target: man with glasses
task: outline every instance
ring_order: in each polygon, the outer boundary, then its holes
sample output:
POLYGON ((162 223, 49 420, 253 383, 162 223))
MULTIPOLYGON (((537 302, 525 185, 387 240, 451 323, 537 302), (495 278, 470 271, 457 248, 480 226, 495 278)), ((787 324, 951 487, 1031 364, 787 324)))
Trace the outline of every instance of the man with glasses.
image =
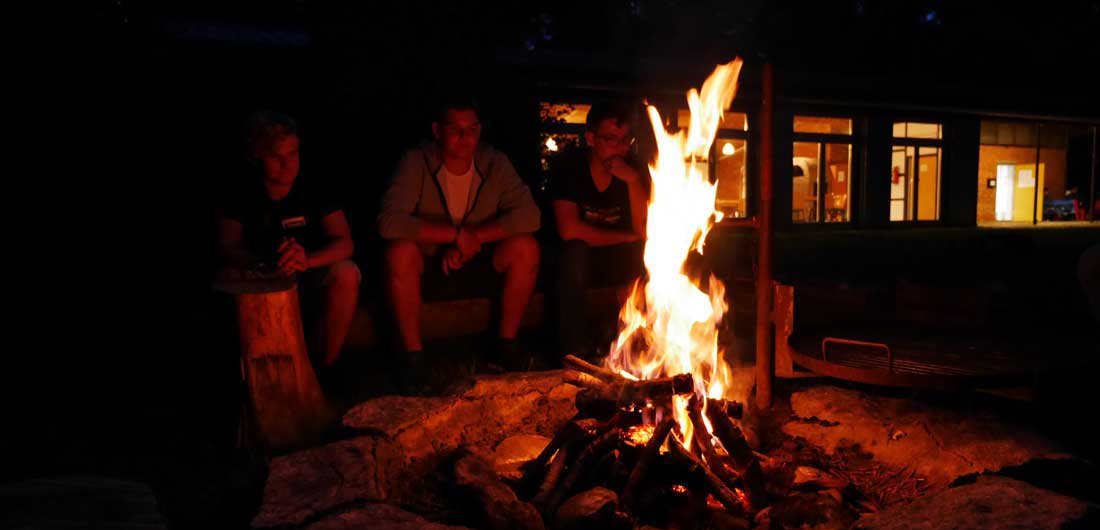
POLYGON ((386 282, 405 354, 406 387, 422 387, 424 372, 420 323, 422 285, 432 292, 477 283, 488 277, 502 281, 498 338, 486 365, 491 371, 528 369, 531 358, 521 354, 516 342, 520 322, 535 285, 541 251, 532 234, 540 227, 540 213, 526 184, 520 179, 507 156, 480 142, 481 126, 478 112, 471 98, 452 98, 441 105, 431 126, 434 139, 408 151, 400 161, 382 201, 378 222, 381 236, 386 240, 386 282))
POLYGON ((591 358, 596 357, 594 337, 587 327, 585 292, 590 285, 622 285, 641 275, 646 222, 649 177, 647 171, 632 158, 633 139, 632 130, 636 107, 622 102, 593 105, 587 117, 585 137, 586 147, 573 153, 564 153, 551 170, 549 181, 557 230, 562 241, 557 264, 557 287, 559 347, 562 353, 591 358))

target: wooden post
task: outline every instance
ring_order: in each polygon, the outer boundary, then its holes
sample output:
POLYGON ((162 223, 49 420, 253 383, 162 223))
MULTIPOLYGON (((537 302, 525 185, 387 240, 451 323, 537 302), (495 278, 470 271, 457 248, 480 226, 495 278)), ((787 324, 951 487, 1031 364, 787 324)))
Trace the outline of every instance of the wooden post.
POLYGON ((297 287, 294 281, 242 281, 221 283, 216 288, 234 295, 241 348, 242 376, 247 384, 252 415, 261 439, 271 448, 285 448, 303 445, 314 440, 330 419, 331 415, 311 366, 302 325, 297 287))
POLYGON ((756 407, 762 410, 770 409, 772 402, 772 384, 774 376, 772 352, 772 296, 773 292, 772 269, 772 238, 773 224, 772 213, 773 193, 772 189, 773 171, 773 116, 774 94, 772 64, 764 64, 762 98, 760 119, 761 125, 760 172, 761 190, 758 232, 759 243, 756 276, 756 407))

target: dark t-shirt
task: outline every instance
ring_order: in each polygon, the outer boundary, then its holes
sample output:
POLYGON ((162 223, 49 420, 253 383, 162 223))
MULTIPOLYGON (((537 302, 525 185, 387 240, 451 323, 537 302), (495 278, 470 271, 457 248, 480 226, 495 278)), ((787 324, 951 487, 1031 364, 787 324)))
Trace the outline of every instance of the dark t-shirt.
POLYGON ((572 153, 563 154, 550 169, 549 182, 552 199, 574 202, 578 205, 581 221, 600 228, 622 230, 630 230, 632 226, 628 184, 617 178, 612 178, 610 185, 602 192, 597 189, 591 173, 587 149, 580 149, 572 153))
POLYGON ((277 249, 284 238, 294 237, 309 253, 324 246, 328 242, 320 222, 324 217, 343 208, 329 192, 321 187, 299 176, 288 195, 279 201, 270 200, 261 178, 254 177, 245 179, 230 191, 223 206, 223 215, 242 224, 242 247, 262 260, 270 260, 277 255, 277 249))

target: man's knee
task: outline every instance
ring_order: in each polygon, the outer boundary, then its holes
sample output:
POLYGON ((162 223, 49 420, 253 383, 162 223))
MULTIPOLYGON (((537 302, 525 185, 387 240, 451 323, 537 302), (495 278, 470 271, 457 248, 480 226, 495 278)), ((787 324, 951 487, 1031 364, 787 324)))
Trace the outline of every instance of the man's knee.
POLYGON ((541 252, 540 247, 536 239, 532 236, 528 234, 523 234, 512 236, 504 240, 500 248, 499 262, 503 263, 505 267, 520 267, 532 269, 537 269, 540 259, 541 252))
POLYGON ((412 241, 406 240, 395 240, 388 245, 385 256, 386 266, 386 276, 391 277, 407 277, 414 276, 419 277, 423 267, 423 257, 419 245, 412 241))
POLYGON ((348 290, 358 289, 362 278, 360 269, 352 260, 343 260, 329 266, 324 278, 323 283, 326 287, 348 290))

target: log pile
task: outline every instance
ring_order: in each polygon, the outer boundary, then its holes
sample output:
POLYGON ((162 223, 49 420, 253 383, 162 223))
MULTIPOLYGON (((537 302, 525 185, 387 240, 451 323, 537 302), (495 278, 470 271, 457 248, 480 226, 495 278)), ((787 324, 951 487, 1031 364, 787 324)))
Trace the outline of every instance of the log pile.
POLYGON ((743 407, 737 402, 697 399, 692 373, 637 382, 573 356, 566 356, 564 380, 582 389, 576 394, 577 415, 561 427, 541 453, 523 467, 523 476, 514 488, 518 499, 533 506, 541 515, 547 528, 634 528, 647 524, 663 527, 681 527, 726 526, 731 519, 746 522, 763 506, 765 494, 760 464, 738 426, 743 407), (673 395, 690 400, 689 417, 694 433, 690 443, 683 442, 681 426, 673 418, 673 395), (710 435, 707 422, 714 428, 710 435))

